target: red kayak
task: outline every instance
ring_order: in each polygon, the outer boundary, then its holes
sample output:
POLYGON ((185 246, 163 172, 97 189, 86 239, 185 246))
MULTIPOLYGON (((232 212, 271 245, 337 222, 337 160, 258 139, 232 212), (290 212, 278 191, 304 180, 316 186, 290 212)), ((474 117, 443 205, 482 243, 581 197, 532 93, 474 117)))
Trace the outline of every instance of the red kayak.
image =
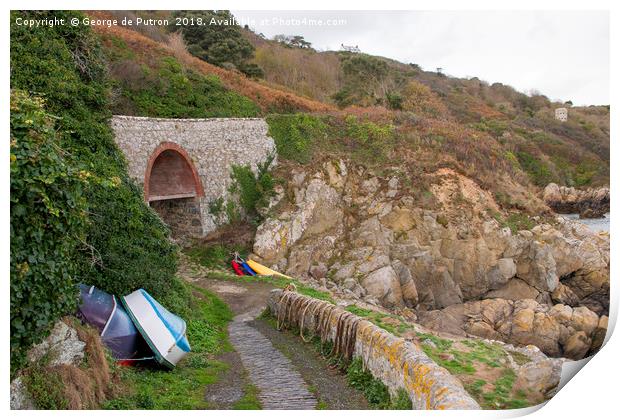
POLYGON ((242 270, 240 265, 235 261, 233 260, 231 263, 233 269, 238 276, 243 276, 244 274, 243 270, 242 270))

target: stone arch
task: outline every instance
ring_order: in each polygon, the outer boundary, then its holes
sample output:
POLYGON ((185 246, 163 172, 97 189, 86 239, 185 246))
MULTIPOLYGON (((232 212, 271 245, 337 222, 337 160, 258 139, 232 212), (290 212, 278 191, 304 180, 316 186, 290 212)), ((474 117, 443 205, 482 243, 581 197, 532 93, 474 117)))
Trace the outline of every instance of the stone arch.
POLYGON ((175 143, 171 142, 161 142, 151 155, 147 164, 144 181, 144 196, 146 202, 161 200, 185 198, 200 197, 204 196, 204 190, 200 178, 193 162, 189 155, 182 147, 175 143))
POLYGON ((149 158, 144 177, 144 199, 159 215, 171 230, 173 237, 182 240, 189 238, 203 236, 203 225, 201 217, 201 199, 204 195, 203 185, 193 162, 187 152, 178 144, 171 142, 162 142, 156 148, 149 158))

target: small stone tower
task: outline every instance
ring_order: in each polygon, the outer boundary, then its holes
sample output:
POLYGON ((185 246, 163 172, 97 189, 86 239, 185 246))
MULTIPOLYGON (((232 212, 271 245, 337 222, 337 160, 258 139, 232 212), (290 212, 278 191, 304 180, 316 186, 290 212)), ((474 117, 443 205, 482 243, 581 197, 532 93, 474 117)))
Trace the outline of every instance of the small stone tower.
POLYGON ((558 108, 556 109, 555 110, 555 118, 560 121, 564 122, 567 121, 568 117, 568 113, 567 108, 558 108))

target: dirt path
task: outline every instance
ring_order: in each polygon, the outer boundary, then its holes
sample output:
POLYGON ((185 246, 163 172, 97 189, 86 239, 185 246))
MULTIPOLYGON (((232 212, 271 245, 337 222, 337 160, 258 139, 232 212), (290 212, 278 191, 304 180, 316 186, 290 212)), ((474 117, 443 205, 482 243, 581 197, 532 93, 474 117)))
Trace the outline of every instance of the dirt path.
POLYGON ((319 357, 311 346, 302 342, 298 337, 286 332, 279 332, 266 322, 256 318, 264 310, 269 293, 273 288, 271 284, 258 282, 247 282, 239 283, 201 278, 194 283, 216 293, 227 303, 235 315, 234 319, 229 325, 229 338, 236 351, 223 355, 223 360, 231 367, 218 381, 207 389, 206 398, 217 408, 230 408, 243 394, 243 388, 250 382, 260 390, 258 397, 264 409, 313 409, 318 408, 341 409, 367 409, 368 405, 362 394, 348 386, 344 377, 337 371, 329 367, 326 361, 319 357))

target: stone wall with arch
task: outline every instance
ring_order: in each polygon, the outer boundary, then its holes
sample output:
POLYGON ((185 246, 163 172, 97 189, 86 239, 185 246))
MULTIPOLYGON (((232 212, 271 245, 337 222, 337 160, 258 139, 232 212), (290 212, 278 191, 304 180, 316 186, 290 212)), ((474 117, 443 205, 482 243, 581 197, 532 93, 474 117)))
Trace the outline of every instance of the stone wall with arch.
POLYGON ((122 116, 113 116, 111 123, 117 144, 126 157, 130 176, 143 188, 145 201, 154 208, 171 228, 174 236, 181 238, 204 236, 226 221, 224 214, 214 215, 209 212, 210 204, 221 198, 225 203, 229 198, 229 190, 232 181, 230 177, 232 165, 250 165, 254 170, 272 154, 276 153, 274 140, 268 136, 268 126, 263 119, 249 118, 176 119, 122 116))

